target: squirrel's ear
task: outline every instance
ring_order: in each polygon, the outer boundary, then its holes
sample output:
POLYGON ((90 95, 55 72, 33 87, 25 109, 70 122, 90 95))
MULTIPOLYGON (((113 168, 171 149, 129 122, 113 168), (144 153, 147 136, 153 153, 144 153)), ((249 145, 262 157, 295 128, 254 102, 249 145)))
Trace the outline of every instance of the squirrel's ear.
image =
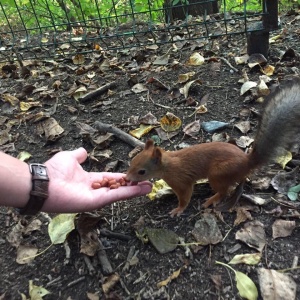
POLYGON ((156 147, 153 149, 152 156, 153 161, 154 159, 155 164, 157 164, 161 162, 162 158, 162 152, 160 148, 156 147))
POLYGON ((150 139, 146 141, 145 148, 143 149, 147 150, 154 147, 154 143, 152 139, 150 139))

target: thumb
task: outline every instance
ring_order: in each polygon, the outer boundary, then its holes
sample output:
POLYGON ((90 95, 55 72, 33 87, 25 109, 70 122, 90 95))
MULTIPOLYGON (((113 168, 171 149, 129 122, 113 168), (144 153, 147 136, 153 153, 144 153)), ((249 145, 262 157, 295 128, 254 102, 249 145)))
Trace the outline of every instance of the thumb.
POLYGON ((83 148, 81 147, 72 151, 70 151, 73 157, 77 158, 76 159, 80 164, 84 162, 87 158, 87 151, 83 148))

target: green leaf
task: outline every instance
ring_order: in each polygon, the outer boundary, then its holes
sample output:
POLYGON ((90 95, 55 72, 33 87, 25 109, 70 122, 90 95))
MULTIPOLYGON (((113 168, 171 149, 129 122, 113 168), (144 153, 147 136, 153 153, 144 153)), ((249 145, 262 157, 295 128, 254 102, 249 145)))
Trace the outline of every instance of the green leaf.
POLYGON ((288 194, 287 194, 289 199, 292 201, 296 201, 298 198, 298 194, 300 191, 300 185, 295 185, 297 186, 292 187, 288 190, 288 194))
POLYGON ((57 244, 64 243, 68 234, 73 230, 74 230, 75 226, 74 221, 77 214, 76 213, 74 214, 60 214, 56 216, 56 217, 52 219, 48 226, 48 231, 51 241, 53 244, 57 244))
POLYGON ((258 297, 258 291, 253 281, 245 274, 241 272, 237 271, 235 271, 237 286, 240 296, 249 300, 256 300, 258 297))

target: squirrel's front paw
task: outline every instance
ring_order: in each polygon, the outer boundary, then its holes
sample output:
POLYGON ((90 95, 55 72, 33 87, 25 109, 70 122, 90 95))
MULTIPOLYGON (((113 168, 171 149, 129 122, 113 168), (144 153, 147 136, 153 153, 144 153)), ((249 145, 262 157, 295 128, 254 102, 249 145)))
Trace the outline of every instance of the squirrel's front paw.
POLYGON ((178 216, 180 216, 184 210, 184 208, 178 207, 174 209, 170 212, 170 216, 173 217, 177 215, 178 216))

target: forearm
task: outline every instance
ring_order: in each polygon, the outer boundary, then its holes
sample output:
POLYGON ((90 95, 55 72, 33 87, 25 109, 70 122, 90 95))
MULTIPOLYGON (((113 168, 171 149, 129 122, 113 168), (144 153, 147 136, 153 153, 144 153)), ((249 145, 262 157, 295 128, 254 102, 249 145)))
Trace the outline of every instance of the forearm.
POLYGON ((27 203, 29 199, 32 185, 31 179, 31 175, 27 163, 21 161, 2 152, 0 152, 0 205, 3 206, 20 207, 24 207, 27 203))

